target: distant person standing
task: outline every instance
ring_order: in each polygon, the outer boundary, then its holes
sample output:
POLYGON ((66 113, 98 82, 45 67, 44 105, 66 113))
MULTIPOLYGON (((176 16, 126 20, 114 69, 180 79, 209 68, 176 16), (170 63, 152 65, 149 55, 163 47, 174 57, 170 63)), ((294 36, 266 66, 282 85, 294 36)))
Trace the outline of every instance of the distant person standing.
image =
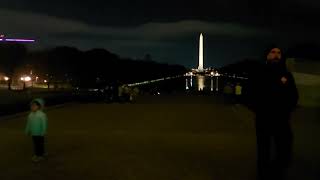
POLYGON ((139 91, 138 87, 134 87, 131 92, 132 92, 131 95, 132 99, 131 102, 135 102, 137 98, 138 94, 139 96, 139 91))
POLYGON ((47 117, 45 113, 42 110, 44 106, 44 102, 43 100, 38 98, 39 99, 35 99, 32 101, 30 106, 31 110, 30 114, 28 115, 26 128, 25 130, 26 134, 31 136, 33 141, 34 151, 34 156, 32 157, 32 161, 34 162, 38 162, 44 159, 45 152, 44 143, 44 137, 46 133, 47 129, 47 117))
POLYGON ((122 102, 123 98, 124 85, 120 84, 119 83, 118 90, 118 98, 119 102, 122 102))
POLYGON ((255 73, 250 74, 248 88, 246 92, 248 100, 247 102, 249 106, 256 114, 256 119, 255 123, 256 127, 257 149, 257 173, 259 179, 285 179, 286 173, 292 159, 293 151, 293 134, 290 125, 291 112, 295 109, 298 99, 298 92, 292 75, 286 67, 285 59, 280 48, 274 46, 266 50, 266 63, 258 67, 253 68, 255 73), (274 141, 275 157, 271 158, 271 145, 274 141))
POLYGON ((242 85, 241 87, 240 83, 237 83, 235 87, 235 92, 236 100, 237 102, 235 103, 239 104, 241 101, 242 89, 242 85))
POLYGON ((126 83, 124 86, 123 84, 123 96, 122 94, 124 102, 130 102, 130 89, 126 83))
POLYGON ((231 83, 227 83, 224 87, 223 92, 224 90, 224 94, 231 96, 232 96, 233 92, 234 94, 233 89, 231 83))
POLYGON ((235 86, 235 93, 237 96, 241 96, 242 94, 242 85, 241 87, 240 83, 236 83, 238 84, 235 86))

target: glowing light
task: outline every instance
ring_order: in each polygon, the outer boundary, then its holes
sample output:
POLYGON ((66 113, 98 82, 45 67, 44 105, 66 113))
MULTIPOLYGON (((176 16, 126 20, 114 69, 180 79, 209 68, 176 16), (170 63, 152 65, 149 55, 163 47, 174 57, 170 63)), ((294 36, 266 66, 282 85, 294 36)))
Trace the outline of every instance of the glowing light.
POLYGON ((198 69, 199 71, 203 71, 203 35, 201 32, 199 40, 199 64, 198 69))
POLYGON ((189 76, 193 76, 193 72, 188 72, 184 75, 189 76))
POLYGON ((31 77, 27 76, 22 77, 20 78, 22 82, 23 81, 31 81, 31 77))
POLYGON ((35 42, 35 40, 31 39, 4 39, 3 36, 0 40, 0 41, 11 42, 35 42))
POLYGON ((186 79, 186 90, 188 90, 189 89, 188 84, 188 79, 186 79))
POLYGON ((197 78, 198 82, 198 91, 203 91, 205 87, 204 83, 205 85, 205 77, 203 76, 198 76, 198 80, 197 78))
POLYGON ((89 89, 89 91, 93 91, 96 92, 100 89, 89 89))
POLYGON ((9 77, 4 77, 4 80, 7 81, 9 80, 9 77))
POLYGON ((219 91, 219 76, 216 76, 216 91, 219 91))
POLYGON ((47 83, 47 80, 44 80, 44 83, 47 83))

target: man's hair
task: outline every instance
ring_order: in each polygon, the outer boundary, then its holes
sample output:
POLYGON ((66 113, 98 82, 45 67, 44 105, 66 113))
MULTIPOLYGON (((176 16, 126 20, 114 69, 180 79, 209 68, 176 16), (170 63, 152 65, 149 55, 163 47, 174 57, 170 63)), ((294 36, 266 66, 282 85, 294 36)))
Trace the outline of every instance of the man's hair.
POLYGON ((277 44, 273 43, 274 44, 270 44, 269 47, 268 45, 264 52, 264 59, 267 60, 267 57, 269 53, 270 53, 272 49, 276 48, 280 49, 281 53, 281 57, 279 63, 279 64, 284 65, 286 64, 286 58, 285 53, 282 47, 278 46, 277 44))
POLYGON ((279 46, 275 44, 272 44, 268 46, 265 48, 264 55, 265 59, 271 51, 272 49, 277 48, 281 50, 281 54, 283 54, 282 48, 279 46))

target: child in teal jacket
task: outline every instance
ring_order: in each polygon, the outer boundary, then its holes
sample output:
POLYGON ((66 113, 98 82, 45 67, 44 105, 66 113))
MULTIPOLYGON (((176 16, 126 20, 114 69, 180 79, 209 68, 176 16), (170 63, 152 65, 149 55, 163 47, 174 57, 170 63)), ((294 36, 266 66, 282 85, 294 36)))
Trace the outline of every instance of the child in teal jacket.
POLYGON ((33 143, 34 149, 34 155, 32 159, 35 163, 44 159, 45 150, 44 149, 44 137, 46 133, 47 129, 47 117, 45 113, 42 110, 44 106, 44 101, 41 99, 34 99, 31 103, 30 105, 31 111, 29 115, 28 115, 26 128, 25 130, 26 134, 32 136, 33 143))

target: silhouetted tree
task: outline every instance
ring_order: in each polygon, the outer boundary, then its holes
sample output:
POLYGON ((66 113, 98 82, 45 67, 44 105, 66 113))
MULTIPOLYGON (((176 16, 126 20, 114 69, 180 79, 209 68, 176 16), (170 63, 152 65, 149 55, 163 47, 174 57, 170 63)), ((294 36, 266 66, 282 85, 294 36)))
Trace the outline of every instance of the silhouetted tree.
POLYGON ((10 78, 8 81, 8 89, 11 90, 11 86, 13 78, 15 68, 22 63, 23 59, 26 55, 27 53, 27 49, 24 45, 20 44, 12 43, 0 43, 0 54, 1 62, 0 60, 1 65, 5 67, 5 69, 4 67, 6 73, 10 78))
POLYGON ((121 58, 117 55, 110 52, 104 49, 94 49, 84 52, 72 47, 67 47, 63 46, 41 51, 31 52, 26 56, 26 49, 19 46, 21 48, 11 49, 9 47, 11 54, 7 52, 7 59, 14 59, 14 61, 7 61, 12 64, 5 66, 12 70, 21 62, 17 60, 21 60, 24 55, 25 57, 23 63, 33 66, 35 72, 39 75, 45 76, 49 84, 63 81, 67 81, 68 78, 73 80, 70 82, 75 86, 93 86, 100 83, 114 83, 120 81, 123 83, 129 83, 165 77, 185 73, 187 69, 182 66, 176 65, 163 64, 152 61, 150 53, 146 55, 145 59, 138 59, 134 60, 129 58, 121 58))

